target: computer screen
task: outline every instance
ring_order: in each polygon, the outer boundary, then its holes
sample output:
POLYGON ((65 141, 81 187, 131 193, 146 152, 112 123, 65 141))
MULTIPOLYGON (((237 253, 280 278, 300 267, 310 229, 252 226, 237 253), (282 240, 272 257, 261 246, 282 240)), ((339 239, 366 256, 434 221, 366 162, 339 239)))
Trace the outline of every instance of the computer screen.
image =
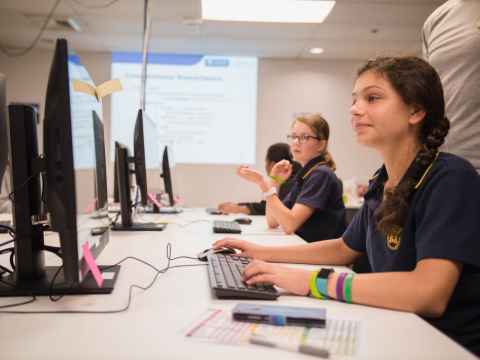
POLYGON ((168 153, 168 148, 169 147, 165 146, 162 159, 162 172, 161 176, 163 179, 165 192, 168 194, 169 200, 169 204, 170 206, 174 206, 175 204, 171 177, 170 164, 168 153))
POLYGON ((132 205, 130 189, 131 189, 130 169, 129 152, 127 147, 119 142, 115 142, 116 173, 116 177, 118 182, 117 186, 119 195, 120 205, 121 224, 112 224, 112 230, 121 231, 161 231, 165 228, 165 224, 151 222, 133 222, 133 216, 132 205))
POLYGON ((145 153, 145 148, 143 120, 143 113, 141 109, 139 109, 137 115, 134 131, 134 155, 135 173, 137 186, 139 187, 141 197, 141 201, 142 205, 147 205, 148 197, 146 166, 145 153))
POLYGON ((128 148, 119 142, 115 142, 116 174, 116 178, 118 182, 117 187, 121 206, 120 210, 122 227, 128 227, 132 225, 132 204, 130 190, 131 188, 129 162, 128 160, 129 154, 128 148))
POLYGON ((0 193, 2 189, 3 180, 7 165, 8 161, 8 146, 7 123, 7 119, 6 96, 6 79, 4 74, 0 74, 0 193))
POLYGON ((94 135, 95 153, 95 159, 96 163, 95 170, 95 208, 98 216, 107 215, 108 211, 108 194, 107 185, 106 162, 105 150, 104 133, 104 126, 97 113, 93 109, 92 115, 94 135))
MULTIPOLYGON (((108 292, 112 290, 114 281, 104 281, 104 289, 98 289, 93 283, 84 256, 87 248, 95 259, 109 242, 109 218, 92 216, 94 212, 93 207, 79 208, 80 198, 95 193, 93 181, 82 182, 78 169, 87 169, 93 180, 96 166, 94 144, 94 128, 92 118, 92 111, 100 112, 98 102, 90 95, 73 90, 73 80, 86 80, 88 72, 80 64, 78 56, 69 56, 67 41, 59 38, 56 44, 55 52, 49 76, 46 99, 44 123, 44 153, 46 164, 46 177, 47 185, 46 194, 47 206, 50 216, 50 223, 52 230, 59 233, 63 266, 62 272, 65 283, 71 291, 86 292, 108 292)), ((118 269, 110 269, 111 273, 118 269)))

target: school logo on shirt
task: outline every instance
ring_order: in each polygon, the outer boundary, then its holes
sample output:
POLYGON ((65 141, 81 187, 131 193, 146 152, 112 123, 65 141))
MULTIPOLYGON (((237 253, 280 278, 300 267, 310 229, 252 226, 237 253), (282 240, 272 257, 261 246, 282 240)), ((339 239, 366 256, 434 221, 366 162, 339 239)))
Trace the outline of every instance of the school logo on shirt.
POLYGON ((401 242, 402 228, 400 227, 396 227, 390 231, 386 238, 388 248, 395 251, 399 249, 401 242))

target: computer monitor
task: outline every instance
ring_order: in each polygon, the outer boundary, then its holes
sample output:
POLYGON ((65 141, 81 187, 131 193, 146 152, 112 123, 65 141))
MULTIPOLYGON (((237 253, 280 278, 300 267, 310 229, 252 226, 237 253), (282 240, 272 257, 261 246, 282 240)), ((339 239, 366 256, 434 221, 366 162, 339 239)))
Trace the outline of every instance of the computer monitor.
POLYGON ((140 190, 141 204, 145 206, 148 202, 147 175, 146 171, 145 148, 144 134, 143 117, 143 112, 140 108, 138 111, 134 129, 133 145, 134 149, 134 158, 136 182, 139 189, 140 190))
POLYGON ((168 148, 166 145, 163 152, 162 163, 162 172, 161 176, 163 179, 165 192, 168 194, 169 202, 170 207, 175 205, 171 176, 170 167, 170 163, 168 153, 168 148))
POLYGON ((8 145, 7 122, 6 94, 6 79, 4 74, 0 74, 0 193, 2 189, 3 180, 5 172, 7 167, 8 159, 8 145))
POLYGON ((90 183, 93 189, 93 181, 82 183, 78 169, 84 169, 85 164, 93 168, 97 165, 94 159, 94 134, 91 110, 89 95, 73 91, 72 82, 77 75, 87 71, 79 68, 78 57, 69 60, 67 41, 60 38, 57 42, 48 82, 43 130, 44 130, 44 159, 38 158, 35 151, 36 137, 35 131, 25 129, 33 127, 33 116, 27 111, 10 111, 10 145, 12 149, 12 175, 13 205, 16 210, 13 217, 17 233, 23 225, 21 237, 15 237, 15 256, 17 264, 14 274, 3 280, 0 295, 9 296, 108 293, 112 291, 119 271, 119 266, 99 267, 109 274, 103 281, 103 286, 99 287, 90 272, 84 254, 88 250, 95 259, 107 245, 109 238, 109 218, 93 218, 91 214, 80 211, 78 206, 81 193, 90 183), (45 267, 43 263, 43 253, 44 249, 42 225, 32 221, 38 199, 36 192, 37 175, 38 171, 45 171, 46 185, 45 190, 51 229, 59 234, 60 247, 56 254, 62 258, 61 267, 45 267), (17 145, 21 150, 13 158, 17 145), (18 268, 21 263, 26 263, 23 270, 18 268), (32 179, 36 188, 30 190, 32 179), (24 124, 22 129, 16 122, 24 124))
POLYGON ((130 156, 128 148, 124 145, 118 142, 115 142, 116 171, 118 184, 117 183, 120 201, 120 210, 121 223, 112 225, 112 230, 119 231, 160 231, 165 228, 165 224, 162 224, 150 222, 137 223, 133 221, 131 194, 131 186, 130 175, 131 171, 130 166, 130 156))
POLYGON ((95 208, 99 216, 103 215, 107 217, 108 211, 108 194, 107 185, 106 162, 105 150, 104 131, 104 126, 96 111, 92 109, 92 115, 94 135, 95 153, 95 160, 96 164, 95 169, 95 208))

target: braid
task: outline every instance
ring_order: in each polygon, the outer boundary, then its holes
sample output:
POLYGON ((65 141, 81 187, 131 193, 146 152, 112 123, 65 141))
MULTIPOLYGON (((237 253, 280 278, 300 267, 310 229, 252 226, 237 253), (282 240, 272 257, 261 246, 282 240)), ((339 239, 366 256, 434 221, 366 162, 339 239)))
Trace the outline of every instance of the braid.
POLYGON ((385 198, 375 212, 375 218, 378 228, 384 235, 399 234, 406 220, 411 200, 418 184, 431 164, 436 158, 439 148, 444 142, 450 127, 449 121, 445 116, 443 91, 441 83, 437 73, 427 62, 415 57, 400 57, 396 58, 380 58, 368 62, 359 72, 358 76, 367 71, 374 71, 385 76, 406 104, 417 107, 425 112, 425 116, 420 126, 418 137, 419 142, 422 146, 408 172, 394 189, 385 190, 385 198))

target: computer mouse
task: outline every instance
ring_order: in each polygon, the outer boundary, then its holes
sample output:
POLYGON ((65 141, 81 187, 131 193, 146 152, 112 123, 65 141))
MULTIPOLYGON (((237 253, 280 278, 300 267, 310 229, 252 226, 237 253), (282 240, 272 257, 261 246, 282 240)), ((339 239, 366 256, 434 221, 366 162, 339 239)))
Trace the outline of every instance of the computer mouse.
POLYGON ((241 218, 237 218, 233 220, 239 224, 248 225, 252 223, 252 220, 250 218, 242 217, 241 218))
POLYGON ((207 256, 210 254, 236 254, 236 253, 235 249, 231 248, 227 248, 226 247, 217 249, 210 248, 206 249, 198 254, 197 257, 199 260, 203 261, 207 261, 207 256))

